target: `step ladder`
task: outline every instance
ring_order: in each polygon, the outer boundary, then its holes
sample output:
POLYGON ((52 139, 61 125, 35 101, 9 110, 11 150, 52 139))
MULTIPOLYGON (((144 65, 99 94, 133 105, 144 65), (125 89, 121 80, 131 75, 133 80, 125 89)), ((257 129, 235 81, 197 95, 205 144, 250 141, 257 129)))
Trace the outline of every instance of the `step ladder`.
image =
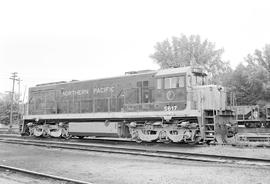
POLYGON ((215 121, 216 111, 214 110, 206 110, 204 111, 203 120, 204 131, 205 137, 204 135, 204 140, 208 142, 215 141, 216 136, 215 125, 215 121))

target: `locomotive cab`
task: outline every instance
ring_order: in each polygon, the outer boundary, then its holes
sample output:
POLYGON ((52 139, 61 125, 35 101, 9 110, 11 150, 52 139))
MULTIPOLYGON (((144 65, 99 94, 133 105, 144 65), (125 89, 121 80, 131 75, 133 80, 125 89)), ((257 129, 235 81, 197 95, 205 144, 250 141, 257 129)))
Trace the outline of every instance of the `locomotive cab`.
POLYGON ((161 106, 160 110, 171 111, 178 111, 187 110, 191 109, 191 101, 196 100, 191 96, 194 96, 197 90, 197 89, 206 88, 207 80, 207 75, 205 71, 201 68, 197 67, 185 67, 181 68, 172 68, 160 71, 156 75, 156 89, 154 94, 155 98, 156 106, 161 106))
POLYGON ((186 74, 183 70, 182 72, 180 69, 178 73, 176 69, 167 69, 165 73, 164 71, 156 73, 156 82, 155 99, 156 107, 159 107, 159 110, 172 111, 180 110, 184 110, 186 107, 186 74))

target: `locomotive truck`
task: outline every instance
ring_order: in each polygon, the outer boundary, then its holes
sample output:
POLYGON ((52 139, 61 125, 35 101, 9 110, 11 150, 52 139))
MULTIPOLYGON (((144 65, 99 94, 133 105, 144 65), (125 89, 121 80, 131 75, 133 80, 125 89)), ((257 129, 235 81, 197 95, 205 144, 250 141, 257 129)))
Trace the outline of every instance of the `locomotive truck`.
POLYGON ((192 144, 198 142, 225 142, 235 135, 235 121, 229 98, 224 87, 207 84, 207 74, 201 67, 193 66, 186 67, 163 69, 155 71, 150 70, 127 72, 123 76, 101 79, 82 81, 60 82, 43 84, 37 85, 29 89, 28 112, 24 115, 21 130, 22 135, 38 136, 49 137, 47 136, 68 138, 72 136, 81 138, 89 136, 101 137, 122 137, 129 138, 138 142, 146 141, 147 142, 155 141, 160 142, 184 142, 192 144))

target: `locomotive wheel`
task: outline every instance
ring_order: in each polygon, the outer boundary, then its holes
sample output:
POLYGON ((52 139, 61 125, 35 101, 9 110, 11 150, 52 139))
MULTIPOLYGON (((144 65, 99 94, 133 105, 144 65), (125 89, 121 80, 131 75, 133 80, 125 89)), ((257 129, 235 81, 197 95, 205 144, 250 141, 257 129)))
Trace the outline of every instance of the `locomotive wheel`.
POLYGON ((270 128, 270 122, 264 122, 264 127, 266 128, 270 128))
POLYGON ((190 145, 195 145, 199 143, 201 138, 201 137, 198 136, 194 138, 194 141, 186 142, 190 145))
POLYGON ((142 140, 138 138, 135 140, 137 143, 142 143, 142 140))
POLYGON ((208 145, 209 145, 213 144, 213 140, 207 140, 204 142, 208 145))
POLYGON ((63 138, 68 140, 69 139, 73 136, 71 135, 67 134, 69 135, 62 135, 63 138))
POLYGON ((194 145, 198 142, 194 141, 190 141, 186 142, 188 145, 194 145))
POLYGON ((255 127, 258 128, 260 128, 262 125, 262 123, 258 122, 256 124, 255 122, 255 127))
POLYGON ((23 132, 25 133, 21 133, 21 136, 30 136, 30 131, 28 127, 27 127, 25 131, 23 132))
POLYGON ((251 128, 252 123, 248 122, 246 122, 245 125, 246 128, 251 128))
POLYGON ((30 133, 29 132, 25 132, 20 134, 22 136, 30 136, 30 133))
POLYGON ((43 130, 43 132, 42 136, 46 138, 50 137, 50 131, 48 130, 43 130))
POLYGON ((69 139, 73 136, 71 135, 67 132, 63 132, 65 133, 62 133, 61 137, 63 137, 65 139, 69 139))
POLYGON ((169 144, 172 142, 172 141, 168 139, 169 140, 166 140, 162 143, 169 144))

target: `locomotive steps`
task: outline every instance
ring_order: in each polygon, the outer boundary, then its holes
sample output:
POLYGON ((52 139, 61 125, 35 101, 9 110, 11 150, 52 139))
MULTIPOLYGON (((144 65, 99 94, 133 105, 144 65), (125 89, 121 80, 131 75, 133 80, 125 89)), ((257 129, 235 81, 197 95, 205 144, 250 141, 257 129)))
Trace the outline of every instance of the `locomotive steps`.
POLYGON ((147 146, 149 147, 137 146, 137 147, 125 145, 111 145, 87 143, 78 143, 53 141, 33 140, 25 140, 13 138, 0 138, 0 142, 15 144, 28 145, 38 146, 50 148, 57 148, 77 150, 86 151, 103 152, 107 153, 124 154, 140 156, 161 157, 159 158, 175 159, 188 160, 190 161, 209 162, 215 163, 232 164, 255 165, 260 166, 270 166, 270 159, 258 158, 235 156, 222 155, 214 154, 208 154, 189 152, 184 151, 184 152, 179 151, 171 150, 158 149, 153 147, 147 146))

